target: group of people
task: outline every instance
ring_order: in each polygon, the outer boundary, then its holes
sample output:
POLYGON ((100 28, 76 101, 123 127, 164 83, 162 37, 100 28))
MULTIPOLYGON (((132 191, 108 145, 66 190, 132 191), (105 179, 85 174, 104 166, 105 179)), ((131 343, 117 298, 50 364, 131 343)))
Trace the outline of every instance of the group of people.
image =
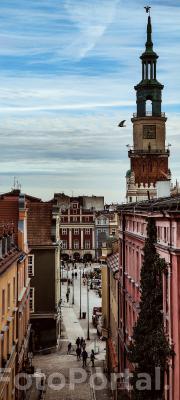
MULTIPOLYGON (((80 361, 82 357, 83 365, 83 367, 85 367, 87 366, 87 362, 88 354, 86 350, 86 343, 83 337, 79 338, 79 336, 76 340, 76 350, 77 360, 80 361)), ((93 349, 92 351, 91 349, 90 360, 92 364, 92 367, 94 367, 95 354, 93 349)), ((70 341, 68 344, 68 349, 67 354, 70 354, 72 347, 72 345, 70 341)))

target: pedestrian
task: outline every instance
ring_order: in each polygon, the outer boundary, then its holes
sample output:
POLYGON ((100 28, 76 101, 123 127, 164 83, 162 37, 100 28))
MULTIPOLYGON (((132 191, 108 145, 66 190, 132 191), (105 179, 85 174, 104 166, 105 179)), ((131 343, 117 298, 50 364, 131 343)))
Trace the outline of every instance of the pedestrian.
POLYGON ((72 280, 74 277, 74 272, 72 272, 72 280))
POLYGON ((83 340, 82 347, 84 351, 86 347, 86 343, 84 339, 83 340))
POLYGON ((75 277, 77 280, 77 272, 75 272, 75 277))
POLYGON ((81 354, 81 347, 77 347, 76 352, 77 356, 77 360, 80 360, 81 354))
POLYGON ((78 348, 80 345, 80 338, 78 337, 76 341, 76 344, 78 348))
POLYGON ((94 367, 94 363, 95 357, 94 350, 91 350, 91 352, 90 359, 92 363, 92 367, 94 367))
POLYGON ((83 366, 84 368, 86 365, 88 355, 86 351, 87 350, 83 350, 82 354, 83 366))
POLYGON ((80 343, 81 349, 83 346, 84 338, 82 337, 81 336, 80 343))
POLYGON ((67 303, 69 302, 69 293, 67 291, 66 295, 67 303))
POLYGON ((72 345, 70 341, 68 344, 68 349, 67 354, 70 354, 71 349, 72 345))

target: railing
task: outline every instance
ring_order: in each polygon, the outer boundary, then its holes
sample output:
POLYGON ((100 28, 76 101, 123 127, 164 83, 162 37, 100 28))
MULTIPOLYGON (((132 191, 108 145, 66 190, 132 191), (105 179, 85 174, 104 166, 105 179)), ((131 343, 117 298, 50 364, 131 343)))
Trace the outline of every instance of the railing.
POLYGON ((142 117, 148 116, 159 117, 165 117, 165 112, 162 112, 158 114, 156 114, 151 111, 146 111, 142 114, 144 115, 138 115, 137 113, 133 113, 133 118, 142 117))
POLYGON ((165 154, 169 155, 170 151, 169 148, 167 148, 163 150, 157 149, 149 149, 143 150, 145 149, 139 150, 131 149, 128 151, 128 155, 135 154, 163 154, 161 155, 165 154))

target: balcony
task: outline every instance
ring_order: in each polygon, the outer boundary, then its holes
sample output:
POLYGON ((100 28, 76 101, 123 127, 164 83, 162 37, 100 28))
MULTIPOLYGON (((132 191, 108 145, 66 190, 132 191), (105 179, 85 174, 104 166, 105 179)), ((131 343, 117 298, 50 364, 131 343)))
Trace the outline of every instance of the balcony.
POLYGON ((164 118, 166 117, 165 112, 160 112, 162 113, 158 114, 157 115, 152 113, 152 111, 144 111, 146 112, 142 115, 137 115, 137 113, 133 113, 133 118, 153 117, 164 117, 164 118))
POLYGON ((169 147, 163 150, 159 149, 150 149, 150 148, 143 150, 145 149, 133 149, 133 148, 128 151, 128 156, 130 157, 134 155, 134 156, 139 155, 143 155, 141 154, 147 155, 145 154, 158 155, 168 155, 169 157, 170 152, 169 147))

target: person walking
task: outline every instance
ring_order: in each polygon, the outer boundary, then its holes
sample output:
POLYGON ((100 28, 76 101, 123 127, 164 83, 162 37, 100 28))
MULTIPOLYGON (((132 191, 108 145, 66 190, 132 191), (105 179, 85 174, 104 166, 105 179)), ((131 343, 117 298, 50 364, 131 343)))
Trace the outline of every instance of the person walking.
POLYGON ((82 337, 81 336, 80 343, 81 349, 83 346, 84 338, 82 337))
POLYGON ((67 291, 66 296, 67 304, 69 301, 69 293, 67 291))
POLYGON ((91 359, 92 367, 94 367, 94 363, 95 357, 94 350, 91 350, 90 361, 91 359))
POLYGON ((68 345, 68 349, 67 354, 70 354, 72 346, 71 342, 69 342, 68 345))
POLYGON ((78 348, 80 345, 80 338, 78 337, 76 341, 76 344, 78 348))
POLYGON ((86 347, 86 343, 84 339, 83 338, 82 347, 84 351, 86 347))
POLYGON ((81 356, 81 347, 77 347, 76 351, 77 357, 78 362, 79 361, 81 356))
POLYGON ((83 366, 84 367, 86 367, 86 365, 88 354, 86 351, 87 350, 83 350, 82 354, 83 366))

